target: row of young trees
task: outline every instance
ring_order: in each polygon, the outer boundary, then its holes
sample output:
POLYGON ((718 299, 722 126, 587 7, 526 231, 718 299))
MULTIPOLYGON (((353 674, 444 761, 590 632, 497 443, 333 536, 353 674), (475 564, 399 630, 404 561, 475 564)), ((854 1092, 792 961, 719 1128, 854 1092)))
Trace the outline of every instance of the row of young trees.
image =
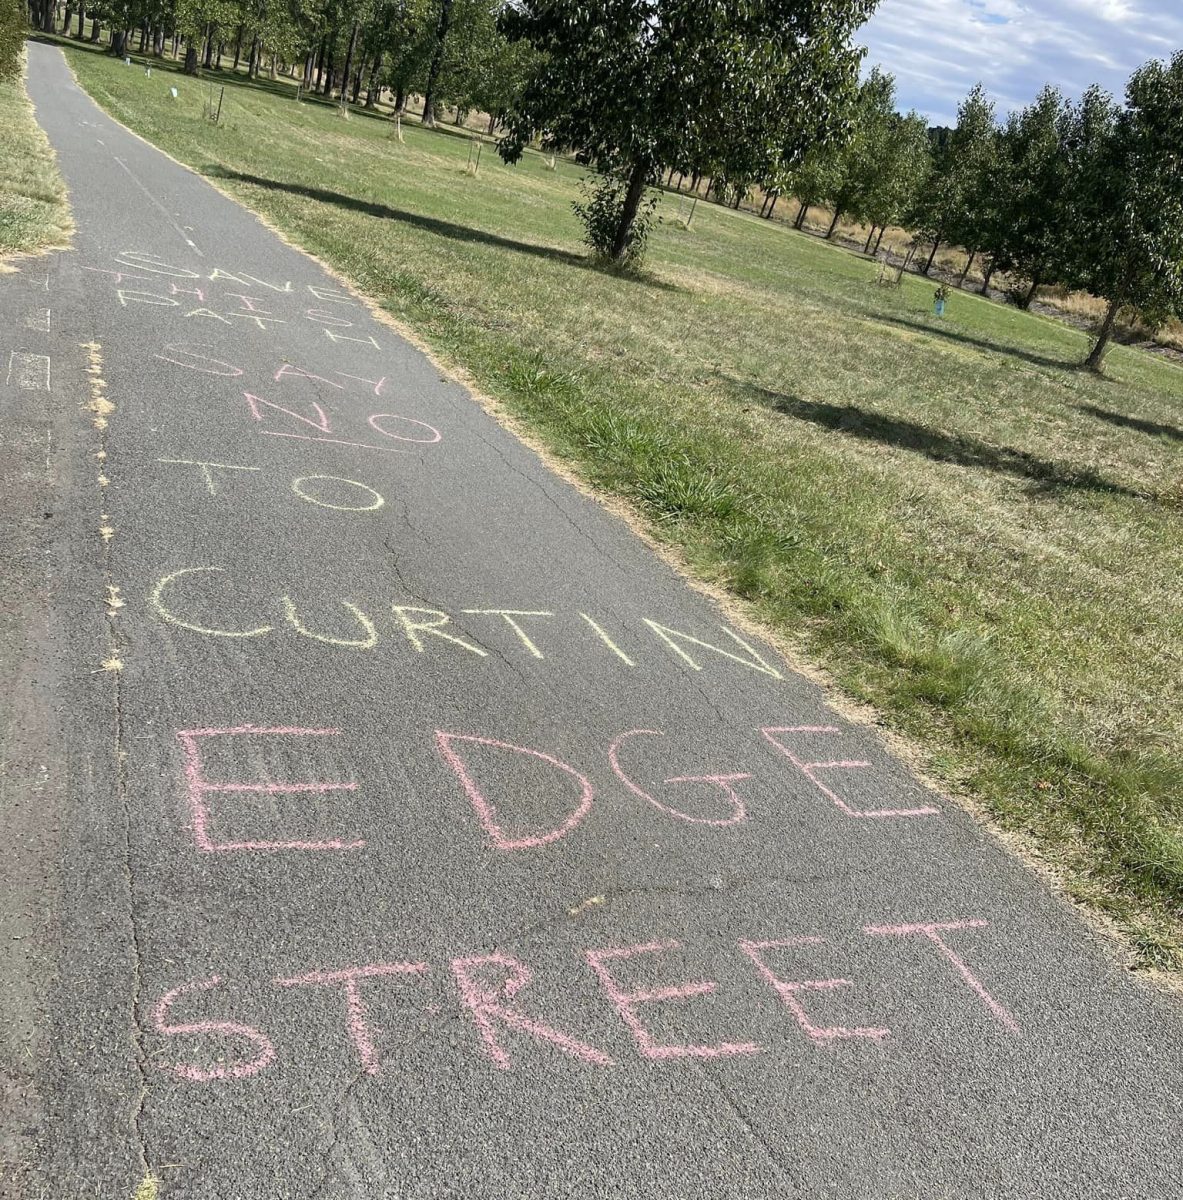
POLYGON ((983 295, 996 271, 1028 281, 1017 302, 1027 308, 1040 285, 1055 283, 1087 291, 1107 301, 1106 314, 1086 364, 1095 368, 1101 363, 1119 312, 1130 306, 1152 325, 1183 312, 1183 51, 1167 62, 1154 60, 1132 74, 1123 105, 1095 86, 1073 103, 1051 86, 1000 124, 982 87, 975 87, 959 107, 955 128, 927 130, 921 117, 895 113, 893 80, 873 70, 852 101, 853 136, 838 152, 813 154, 789 182, 801 203, 796 220, 800 226, 810 205, 823 202, 833 209, 830 237, 843 215, 874 228, 899 223, 930 245, 923 271, 928 273, 941 243, 963 246, 968 256, 961 283, 975 258, 983 262, 983 295))
POLYGON ((425 96, 424 123, 433 125, 444 105, 485 112, 495 121, 522 90, 534 53, 526 43, 511 44, 497 26, 504 0, 64 0, 27 0, 32 27, 110 44, 112 53, 120 56, 133 49, 146 53, 184 55, 185 71, 192 74, 221 67, 223 57, 232 58, 234 69, 244 65, 250 77, 286 71, 301 79, 306 89, 374 107, 383 88, 392 92, 399 111, 410 94, 425 96))

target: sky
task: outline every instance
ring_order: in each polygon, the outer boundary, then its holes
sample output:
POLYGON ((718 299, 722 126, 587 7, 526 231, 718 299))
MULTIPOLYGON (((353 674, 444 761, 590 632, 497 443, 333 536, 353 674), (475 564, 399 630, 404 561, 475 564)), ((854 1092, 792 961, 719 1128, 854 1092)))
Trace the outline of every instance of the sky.
POLYGON ((1087 86, 1096 82, 1120 98, 1131 71, 1151 58, 1165 58, 1183 47, 1183 0, 881 0, 877 11, 855 36, 855 42, 869 47, 864 66, 878 65, 896 76, 898 108, 916 108, 934 124, 954 125, 957 105, 974 83, 981 81, 997 104, 1000 117, 1029 103, 1045 83, 1057 85, 1069 98, 1077 99, 1087 86))

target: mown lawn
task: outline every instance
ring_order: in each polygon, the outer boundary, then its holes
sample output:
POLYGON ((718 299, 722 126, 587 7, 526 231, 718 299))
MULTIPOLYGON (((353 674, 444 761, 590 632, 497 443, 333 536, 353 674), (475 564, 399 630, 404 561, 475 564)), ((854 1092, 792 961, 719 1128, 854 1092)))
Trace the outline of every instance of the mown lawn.
POLYGON ((0 257, 13 253, 33 251, 44 247, 65 245, 72 231, 67 195, 47 139, 36 121, 21 78, 11 81, 0 81, 0 183, 0 257))
POLYGON ((592 485, 625 497, 656 536, 679 549, 696 573, 749 602, 756 615, 922 749, 935 776, 981 802, 1002 826, 1029 835, 1076 896, 1118 920, 1144 964, 1183 967, 1183 370, 1133 349, 1114 348, 1103 380, 1076 370, 1088 338, 1055 322, 957 293, 944 320, 932 316, 932 284, 906 277, 900 290, 878 286, 873 263, 777 225, 699 202, 691 230, 678 223, 679 199, 663 198, 645 278, 627 281, 588 267, 571 207, 579 171, 563 161, 551 172, 540 155, 506 169, 486 145, 478 177, 467 173, 468 138, 407 125, 401 144, 385 119, 294 101, 290 87, 228 78, 222 128, 202 120, 202 84, 156 70, 151 77, 78 46, 68 51, 82 82, 113 115, 197 169, 339 269, 527 423, 592 485))

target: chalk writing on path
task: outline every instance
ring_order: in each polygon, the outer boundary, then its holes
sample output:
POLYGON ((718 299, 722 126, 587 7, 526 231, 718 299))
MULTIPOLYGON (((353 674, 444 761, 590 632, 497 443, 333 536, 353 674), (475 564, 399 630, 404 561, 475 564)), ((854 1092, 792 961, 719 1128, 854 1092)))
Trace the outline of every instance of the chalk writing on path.
POLYGON ((818 777, 818 773, 839 770, 857 770, 870 766, 868 762, 844 760, 818 761, 804 761, 785 743, 789 738, 799 743, 813 741, 816 735, 830 736, 842 733, 836 726, 792 726, 763 728, 761 732, 767 741, 778 750, 840 810, 848 816, 860 818, 887 818, 931 815, 939 811, 928 805, 904 809, 893 808, 857 809, 851 806, 818 777))
POLYGON ((114 258, 115 268, 84 265, 82 269, 109 280, 120 308, 143 307, 168 310, 171 318, 197 328, 212 323, 267 332, 295 322, 314 325, 331 344, 357 345, 366 349, 382 350, 378 339, 341 314, 341 306, 360 308, 356 299, 346 293, 316 285, 295 286, 290 280, 275 283, 244 272, 231 272, 218 268, 202 273, 172 264, 154 254, 125 250, 114 258), (325 304, 338 306, 330 310, 319 306, 325 304), (308 296, 317 304, 306 306, 308 296), (286 305, 277 313, 276 305, 286 305))
MULTIPOLYGON (((476 734, 438 730, 435 735, 435 749, 442 763, 453 773, 490 847, 503 852, 539 850, 572 834, 592 812, 597 792, 589 773, 545 750, 476 734), (515 812, 524 796, 535 811, 525 826, 515 812), (546 764, 551 782, 542 785, 537 768, 536 763, 546 764), (503 801, 489 796, 490 781, 503 801), (496 761, 496 771, 489 772, 489 761, 496 761), (538 808, 549 814, 539 819, 538 808)), ((242 823, 244 804, 251 796, 318 795, 359 790, 357 781, 254 782, 248 779, 212 780, 206 776, 201 747, 212 740, 245 739, 262 755, 267 752, 266 740, 340 736, 340 729, 242 726, 181 731, 176 734, 183 748, 183 771, 190 830, 196 848, 204 852, 336 851, 361 849, 367 844, 364 839, 322 836, 291 838, 257 836, 219 841, 210 830, 223 818, 242 823), (211 797, 222 798, 217 812, 211 811, 211 797)), ((704 827, 704 836, 715 836, 749 820, 748 810, 732 784, 753 778, 753 771, 672 776, 662 784, 680 794, 689 786, 701 792, 707 784, 704 803, 710 803, 710 788, 720 789, 729 814, 719 819, 707 809, 705 815, 653 796, 625 774, 618 761, 621 744, 640 735, 665 737, 656 730, 631 730, 613 740, 604 756, 612 772, 628 791, 668 818, 704 827)), ((813 777, 799 767, 789 778, 793 805, 803 802, 796 785, 801 778, 814 785, 813 777)), ((892 815, 904 817, 937 815, 937 808, 894 810, 892 815)), ((758 765, 766 771, 773 760, 764 755, 758 765)), ((753 746, 758 752, 759 742, 753 729, 753 746)), ((786 778, 779 771, 774 780, 779 784, 786 778)), ((602 759, 593 764, 602 771, 602 759)))
MULTIPOLYGON (((422 1031, 439 1013, 442 1037, 490 1074, 512 1071, 525 1051, 539 1049, 559 1068, 600 1071, 637 1061, 674 1071, 702 1061, 744 1062, 779 1049, 769 1024, 812 1055, 846 1044, 854 1054, 886 1053, 905 1036, 926 1036, 876 1002, 877 989, 902 983, 882 965, 908 962, 925 994, 962 1002, 990 1030, 1019 1034, 1019 1022, 978 973, 985 919, 922 919, 892 911, 857 927, 844 947, 807 929, 762 927, 723 946, 711 971, 691 966, 695 950, 657 930, 632 930, 616 944, 580 945, 559 968, 562 996, 585 1006, 587 1021, 550 1011, 532 965, 496 946, 356 952, 380 961, 288 961, 251 986, 251 1025, 234 1015, 242 982, 206 965, 162 992, 150 1009, 152 1029, 168 1046, 151 1061, 187 1084, 239 1086, 278 1065, 343 1053, 353 1075, 379 1076, 393 1067, 383 1014, 410 1011, 422 1031), (758 1041, 743 1027, 737 998, 746 991, 768 1005, 758 1041), (310 1047, 299 1032, 298 1014, 331 1021, 328 1047, 310 1047), (712 1013, 711 1033, 683 1032, 685 1011, 712 1013), (670 1005, 679 1015, 675 1034, 662 1027, 670 1005)), ((754 715, 747 736, 732 745, 736 761, 707 763, 702 737, 639 726, 572 754, 510 729, 430 729, 399 748, 435 776, 433 794, 445 832, 510 872, 593 843, 607 814, 643 829, 679 830, 699 848, 735 847, 804 808, 856 840, 889 821, 940 815, 934 805, 867 807, 882 782, 871 762, 840 752, 844 731, 835 725, 763 724, 754 715)), ((402 412, 371 351, 383 349, 355 298, 341 291, 217 269, 191 270, 149 253, 125 251, 104 267, 86 267, 115 304, 170 324, 157 360, 207 378, 182 381, 209 391, 226 378, 224 400, 259 447, 261 438, 421 455, 444 440, 440 428, 402 412), (234 363, 234 328, 278 347, 264 372, 234 363), (278 357, 326 342, 357 354, 332 356, 352 371, 316 370, 278 357)), ((491 671, 507 661, 523 675, 554 661, 588 660, 622 672, 729 673, 765 688, 785 681, 781 668, 728 626, 702 628, 686 618, 610 617, 476 595, 472 607, 438 608, 332 592, 314 578, 263 589, 247 568, 229 572, 215 562, 170 565, 148 592, 149 611, 177 638, 231 638, 243 657, 277 646, 400 653, 405 663, 468 663, 491 671)), ((380 860, 386 775, 351 757, 353 731, 314 722, 235 724, 224 716, 175 732, 176 785, 184 814, 175 833, 207 867, 252 870, 312 861, 320 871, 362 870, 380 860)), ((386 515, 384 494, 363 480, 306 468, 298 474, 249 461, 160 458, 186 485, 227 506, 251 490, 281 487, 293 500, 337 513, 386 515)), ((366 453, 359 475, 384 461, 366 453)))
POLYGON ((303 412, 244 391, 243 396, 253 420, 262 423, 275 412, 288 419, 289 427, 283 429, 265 428, 259 431, 265 435, 390 452, 405 450, 408 445, 432 445, 441 441, 442 436, 438 429, 422 421, 389 413, 371 414, 365 419, 369 429, 392 442, 403 443, 399 446, 343 439, 336 436, 331 416, 319 402, 308 401, 308 409, 303 412), (290 421, 298 422, 304 429, 290 427, 290 421))
POLYGON ((180 731, 176 734, 184 750, 186 783, 192 835, 198 849, 207 852, 247 851, 251 852, 349 850, 365 847, 365 840, 345 840, 340 838, 271 840, 254 838, 217 842, 209 831, 211 817, 207 797, 219 794, 239 795, 252 793, 270 796, 317 794, 358 790, 356 781, 265 782, 211 781, 204 776, 199 748, 200 742, 213 738, 302 738, 336 736, 342 731, 330 728, 264 727, 245 725, 231 728, 212 728, 180 731))
POLYGON ((5 385, 28 391, 51 392, 51 359, 44 355, 10 350, 5 378, 5 385))
POLYGON ((672 777, 665 780, 665 784, 712 784, 721 790, 730 810, 729 815, 720 819, 692 814, 654 798, 626 775, 619 762, 619 750, 625 741, 638 736, 665 736, 662 731, 639 729, 621 734, 611 745, 608 752, 609 763, 617 778, 634 794, 647 801, 663 812, 690 823, 721 827, 731 825, 745 820, 747 815, 744 803, 732 785, 750 777, 749 773, 736 773, 724 775, 705 775, 672 777))
MULTIPOLYGON (((724 980, 685 979, 676 961, 687 952, 680 941, 666 939, 632 945, 589 948, 573 956, 572 966, 583 963, 588 975, 566 977, 563 993, 591 1003, 596 982, 602 994, 597 1010, 607 1038, 627 1057, 626 1044, 612 1029, 611 1014, 623 1024, 638 1059, 656 1064, 763 1054, 775 1049, 746 1039, 702 1044, 660 1042, 641 1014, 645 1009, 712 996, 723 1014, 734 1012, 739 995, 752 996, 754 983, 789 1013, 790 1027, 804 1035, 800 1044, 822 1051, 840 1041, 863 1041, 875 1046, 897 1039, 886 1025, 831 1026, 819 1024, 806 1006, 812 996, 857 988, 861 1002, 884 981, 869 975, 861 985, 848 978, 785 976, 800 958, 833 957, 836 949, 820 936, 800 935, 768 940, 738 940, 733 948, 737 969, 724 980), (619 982, 616 965, 638 958, 660 959, 672 982, 657 988, 633 989, 619 982), (737 967, 746 958, 757 969, 746 975, 737 967), (776 954, 776 970, 767 960, 776 954)), ((411 983, 404 1006, 421 996, 415 1019, 417 1026, 447 1007, 431 1003, 429 988, 450 988, 453 1008, 469 1018, 476 1037, 470 1049, 504 1072, 514 1069, 513 1046, 534 1043, 589 1067, 611 1069, 620 1060, 612 1053, 559 1029, 530 994, 534 973, 518 957, 496 952, 472 956, 458 956, 445 963, 394 961, 318 969, 273 979, 272 986, 285 992, 313 988, 340 988, 343 1000, 343 1035, 366 1074, 380 1076, 385 1068, 379 1046, 381 1031, 374 1026, 362 991, 411 983)), ((243 1080, 261 1073, 279 1058, 274 1040, 262 1030, 222 1016, 182 1021, 173 1018, 174 1009, 225 1014, 233 988, 221 975, 184 983, 166 992, 153 1008, 154 1032, 178 1043, 184 1061, 162 1061, 161 1069, 192 1083, 243 1080)), ((863 928, 854 939, 917 934, 933 943, 937 961, 921 982, 926 994, 937 990, 964 997, 992 1024, 1015 1036, 1021 1032, 1016 1018, 941 934, 956 934, 959 947, 967 942, 963 931, 986 929, 988 921, 973 919, 863 928)), ((322 1049, 304 1046, 304 1052, 322 1058, 322 1049)), ((857 940, 848 952, 857 960, 861 951, 857 940)), ((446 1015, 449 1040, 455 1023, 446 1015)))
MULTIPOLYGON (((565 649, 595 648, 623 668, 636 668, 638 652, 659 650, 697 673, 709 664, 732 663, 780 682, 783 675, 736 632, 720 625, 725 645, 647 618, 621 623, 612 632, 623 641, 622 626, 632 635, 631 655, 623 652, 606 630, 607 622, 584 613, 518 609, 466 608, 451 612, 417 605, 363 606, 348 599, 327 597, 317 588, 320 604, 334 603, 365 616, 363 624, 380 632, 365 649, 373 649, 385 640, 411 648, 416 654, 448 654, 462 662, 489 656, 483 642, 493 641, 498 619, 510 633, 509 649, 544 662, 565 649), (379 627, 373 613, 389 612, 390 622, 379 627), (536 624, 528 633, 521 621, 528 616, 536 624), (639 650, 634 639, 642 637, 639 650)), ((292 593, 275 600, 253 599, 261 618, 250 630, 218 628, 194 617, 196 612, 214 614, 242 593, 228 570, 210 564, 173 570, 158 579, 147 597, 152 613, 170 625, 207 636, 224 637, 264 636, 278 630, 271 613, 288 608, 292 593)), ((308 476, 301 481, 301 489, 308 490, 307 479, 356 484, 336 477, 308 476)), ((359 505, 355 511, 370 511, 359 505)))
MULTIPOLYGON (((161 361, 204 375, 229 378, 244 378, 247 370, 221 358, 198 352, 211 348, 206 343, 168 343, 154 357, 161 361)), ((348 372, 330 371, 337 379, 315 373, 284 360, 269 378, 271 383, 277 384, 288 381, 284 387, 301 380, 324 385, 339 391, 348 391, 349 385, 338 381, 342 379, 366 385, 374 396, 382 398, 387 380, 386 375, 373 379, 348 372)))
MULTIPOLYGON (((318 507, 345 512, 374 512, 384 507, 386 499, 377 490, 362 482, 344 477, 320 474, 293 477, 290 482, 290 492, 301 500, 318 507), (353 499, 358 503, 347 503, 346 499, 353 499)), ((226 480, 215 472, 234 472, 261 473, 265 469, 255 466, 199 460, 162 458, 159 463, 196 467, 210 496, 218 495, 226 480)))

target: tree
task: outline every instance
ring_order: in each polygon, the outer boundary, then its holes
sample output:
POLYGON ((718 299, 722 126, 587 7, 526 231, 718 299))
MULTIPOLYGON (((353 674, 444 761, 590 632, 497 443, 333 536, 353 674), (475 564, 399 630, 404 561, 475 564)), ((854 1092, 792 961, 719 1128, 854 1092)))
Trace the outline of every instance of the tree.
POLYGON ((905 117, 895 111, 895 87, 893 77, 875 68, 860 87, 853 108, 853 131, 849 143, 838 155, 831 155, 834 163, 818 182, 824 183, 826 174, 830 175, 828 197, 833 207, 833 217, 827 237, 832 236, 843 213, 872 225, 872 231, 900 218, 913 205, 931 163, 926 121, 914 112, 905 117))
POLYGON ((827 197, 833 209, 832 221, 825 237, 832 238, 842 214, 848 213, 858 220, 863 220, 867 199, 876 182, 876 172, 880 167, 879 152, 895 115, 895 93, 894 78, 876 67, 858 87, 851 109, 851 133, 846 146, 835 156, 832 187, 827 197))
POLYGON ((437 12, 435 41, 424 90, 424 106, 422 124, 430 128, 435 126, 435 110, 438 98, 437 93, 437 86, 443 66, 454 0, 440 0, 437 12))
POLYGON ((795 229, 802 230, 810 208, 834 194, 842 167, 841 160, 833 145, 822 145, 813 148, 796 167, 786 173, 786 185, 792 189, 799 206, 793 223, 795 229))
POLYGON ((1106 314, 1085 365, 1099 371, 1119 312, 1126 305, 1137 309, 1146 320, 1156 324, 1183 310, 1183 54, 1180 50, 1168 63, 1154 60, 1137 70, 1127 84, 1125 109, 1119 110, 1100 88, 1089 89, 1072 115, 1068 146, 1070 161, 1070 191, 1067 206, 1071 246, 1066 282, 1085 289, 1109 302, 1106 314))
POLYGON ((932 247, 922 273, 928 274, 940 244, 948 238, 973 250, 980 236, 977 220, 983 211, 982 199, 988 194, 996 132, 994 103, 988 100, 982 87, 978 83, 959 106, 957 126, 943 139, 939 139, 931 172, 921 192, 919 203, 911 221, 919 237, 932 241, 932 247))
POLYGON ((549 149, 570 148, 604 177, 600 192, 618 196, 615 221, 599 225, 612 231, 599 250, 617 263, 628 258, 644 191, 664 165, 687 175, 696 171, 737 182, 772 178, 780 168, 798 165, 810 147, 840 139, 845 131, 841 100, 855 89, 861 52, 849 46, 849 36, 871 13, 876 0, 524 0, 504 12, 501 28, 512 41, 526 40, 541 55, 520 97, 506 114, 507 133, 498 146, 503 160, 513 163, 538 135, 549 149))
POLYGON ((490 131, 521 93, 534 63, 535 53, 526 41, 510 42, 498 28, 499 0, 457 0, 453 14, 452 29, 439 88, 440 97, 455 104, 460 111, 478 109, 490 115, 490 131))
POLYGON ((23 46, 27 26, 25 0, 0 0, 0 81, 16 77, 20 71, 23 46))
POLYGON ((401 112, 407 95, 424 76, 434 52, 437 15, 428 0, 393 0, 384 11, 384 34, 380 44, 384 48, 385 62, 382 79, 395 93, 395 111, 401 112))
POLYGON ((997 148, 991 168, 991 182, 979 204, 977 246, 990 254, 991 267, 1021 274, 1030 281, 1020 305, 1027 309, 1041 283, 1057 281, 1065 269, 1065 249, 1069 223, 1065 209, 1068 169, 1067 141, 1069 108, 1057 89, 1046 86, 1033 103, 1017 113, 1012 113, 997 139, 997 148))
POLYGON ((887 225, 902 220, 905 214, 913 208, 931 168, 931 151, 925 118, 914 110, 905 115, 893 114, 872 159, 871 175, 862 202, 862 219, 871 223, 873 233, 876 226, 880 228, 880 238, 887 225))

